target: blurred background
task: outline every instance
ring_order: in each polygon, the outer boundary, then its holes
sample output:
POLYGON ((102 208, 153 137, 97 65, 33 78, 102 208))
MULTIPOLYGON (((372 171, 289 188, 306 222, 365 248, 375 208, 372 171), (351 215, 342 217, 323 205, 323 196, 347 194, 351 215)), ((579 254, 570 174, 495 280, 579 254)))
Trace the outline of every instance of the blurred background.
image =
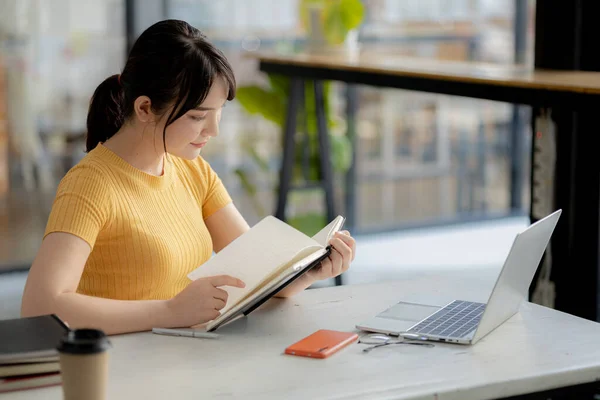
MULTIPOLYGON (((88 102, 93 91, 103 79, 122 70, 128 48, 142 31, 156 21, 168 18, 182 19, 202 30, 226 55, 234 67, 241 95, 224 109, 219 138, 202 152, 221 178, 250 225, 274 211, 279 167, 282 158, 280 117, 269 103, 258 103, 255 93, 269 90, 270 78, 260 71, 252 54, 258 51, 294 52, 305 49, 308 33, 302 18, 302 0, 0 0, 0 274, 0 291, 5 314, 14 314, 26 274, 39 246, 57 186, 64 174, 84 156, 85 126, 88 102)), ((353 231, 360 243, 356 262, 345 278, 345 283, 368 282, 423 273, 447 273, 467 267, 493 271, 503 260, 516 231, 528 224, 530 149, 529 108, 467 98, 358 86, 358 101, 355 188, 336 187, 336 195, 343 214, 348 193, 353 193, 357 211, 353 231)), ((533 65, 534 1, 520 0, 361 0, 364 10, 360 23, 349 35, 360 52, 391 54, 435 60, 533 65)), ((330 118, 335 124, 332 162, 338 176, 347 173, 351 149, 345 134, 345 85, 331 81, 327 86, 330 118)), ((315 231, 323 220, 322 193, 317 189, 293 192, 287 205, 291 223, 308 233, 315 231)))

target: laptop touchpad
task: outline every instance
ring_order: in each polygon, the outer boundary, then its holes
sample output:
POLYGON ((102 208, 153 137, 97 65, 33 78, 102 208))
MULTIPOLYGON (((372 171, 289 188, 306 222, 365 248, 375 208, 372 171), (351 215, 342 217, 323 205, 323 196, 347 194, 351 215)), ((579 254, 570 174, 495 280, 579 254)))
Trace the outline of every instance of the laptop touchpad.
POLYGON ((425 318, 441 308, 437 306, 419 304, 403 302, 399 302, 399 303, 380 313, 377 317, 405 321, 410 321, 417 322, 425 318))

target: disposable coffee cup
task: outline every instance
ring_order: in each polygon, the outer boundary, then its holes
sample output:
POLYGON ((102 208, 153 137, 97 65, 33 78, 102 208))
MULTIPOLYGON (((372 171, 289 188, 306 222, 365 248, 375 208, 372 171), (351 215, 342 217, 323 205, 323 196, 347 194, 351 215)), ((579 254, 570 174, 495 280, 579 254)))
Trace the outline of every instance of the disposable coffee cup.
POLYGON ((59 353, 63 393, 64 400, 105 400, 108 377, 108 350, 112 346, 103 331, 92 329, 76 329, 68 332, 62 339, 57 349, 59 353))

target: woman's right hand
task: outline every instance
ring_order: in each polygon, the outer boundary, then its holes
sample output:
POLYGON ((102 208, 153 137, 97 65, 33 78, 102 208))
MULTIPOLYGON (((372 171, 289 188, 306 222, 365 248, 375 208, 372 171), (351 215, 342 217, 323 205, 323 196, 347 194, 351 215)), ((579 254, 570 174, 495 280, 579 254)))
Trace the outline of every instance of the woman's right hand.
POLYGON ((220 315, 220 310, 224 308, 227 302, 228 294, 225 290, 219 288, 222 286, 228 286, 244 288, 245 284, 240 279, 227 275, 221 275, 198 279, 192 282, 176 296, 167 302, 167 306, 169 310, 170 316, 169 320, 171 327, 188 327, 204 323, 212 320, 216 318, 220 315))

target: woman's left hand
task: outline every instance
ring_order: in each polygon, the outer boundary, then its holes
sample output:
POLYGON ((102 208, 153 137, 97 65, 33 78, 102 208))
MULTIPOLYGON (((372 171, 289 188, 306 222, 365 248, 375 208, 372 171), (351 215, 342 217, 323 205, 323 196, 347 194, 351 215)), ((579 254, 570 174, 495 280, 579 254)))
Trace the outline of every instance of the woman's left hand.
POLYGON ((348 231, 341 231, 336 233, 329 243, 332 246, 331 253, 326 259, 321 262, 321 265, 306 273, 310 278, 316 281, 335 277, 347 271, 350 266, 350 263, 354 260, 356 249, 356 244, 355 240, 348 231))

